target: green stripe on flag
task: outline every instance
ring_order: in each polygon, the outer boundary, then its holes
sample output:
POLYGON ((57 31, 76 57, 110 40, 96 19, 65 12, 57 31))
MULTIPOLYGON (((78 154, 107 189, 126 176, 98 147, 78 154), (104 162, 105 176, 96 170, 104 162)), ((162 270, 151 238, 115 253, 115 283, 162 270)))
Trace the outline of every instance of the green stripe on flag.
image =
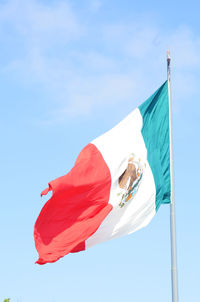
POLYGON ((166 81, 156 92, 141 105, 140 104, 139 109, 143 118, 143 122, 142 133, 147 150, 147 158, 153 173, 155 183, 156 187, 156 211, 159 207, 162 203, 170 203, 170 194, 171 190, 170 177, 170 154, 169 131, 169 111, 168 88, 168 81, 166 81))

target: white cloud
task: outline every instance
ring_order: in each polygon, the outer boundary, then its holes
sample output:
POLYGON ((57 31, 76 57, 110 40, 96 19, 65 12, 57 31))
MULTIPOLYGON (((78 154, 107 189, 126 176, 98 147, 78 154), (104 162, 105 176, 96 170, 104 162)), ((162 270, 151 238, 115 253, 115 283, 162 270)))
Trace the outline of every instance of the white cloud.
POLYGON ((109 26, 105 29, 105 35, 107 39, 107 43, 113 43, 117 49, 120 49, 122 56, 126 57, 135 64, 135 68, 139 68, 145 79, 150 75, 149 82, 155 81, 160 76, 160 72, 166 61, 165 58, 166 50, 170 49, 172 60, 172 78, 176 84, 175 89, 177 99, 186 99, 190 95, 195 93, 198 89, 199 75, 198 71, 200 66, 200 36, 196 35, 186 26, 181 26, 170 32, 167 32, 158 26, 137 23, 136 24, 109 26))
POLYGON ((56 42, 58 39, 60 44, 69 40, 69 39, 73 39, 80 35, 82 28, 79 24, 75 15, 70 7, 66 1, 60 1, 53 4, 43 4, 35 0, 31 0, 27 1, 23 0, 10 0, 0 5, 0 22, 4 25, 4 29, 7 25, 13 32, 13 34, 17 35, 23 39, 24 43, 28 43, 32 46, 44 47, 56 42))
MULTIPOLYGON (((94 30, 88 20, 84 23, 66 1, 59 1, 52 4, 42 4, 35 0, 27 1, 10 0, 1 5, 0 10, 1 39, 7 35, 6 28, 10 28, 9 34, 11 39, 20 41, 23 55, 13 55, 13 58, 4 64, 4 72, 15 74, 21 82, 35 86, 40 83, 55 102, 54 114, 47 113, 52 120, 62 121, 67 116, 74 116, 90 114, 99 107, 113 106, 117 103, 135 102, 140 101, 154 90, 166 78, 165 57, 166 50, 170 48, 172 55, 172 77, 176 86, 174 92, 177 99, 185 99, 198 89, 199 76, 198 71, 200 63, 200 38, 187 27, 179 27, 169 33, 154 23, 111 24, 103 25, 97 23, 94 30)), ((101 5, 100 1, 96 1, 92 3, 98 10, 101 5)))
POLYGON ((98 0, 91 0, 90 3, 90 8, 92 12, 96 12, 99 11, 99 10, 102 6, 102 1, 98 0))
POLYGON ((124 102, 130 98, 134 93, 136 89, 136 84, 131 76, 126 74, 115 74, 108 73, 100 76, 95 77, 97 78, 88 77, 84 79, 82 77, 79 82, 78 89, 71 90, 70 102, 66 108, 64 112, 74 115, 85 113, 87 109, 87 111, 91 112, 94 106, 98 107, 110 105, 116 105, 117 103, 124 102))

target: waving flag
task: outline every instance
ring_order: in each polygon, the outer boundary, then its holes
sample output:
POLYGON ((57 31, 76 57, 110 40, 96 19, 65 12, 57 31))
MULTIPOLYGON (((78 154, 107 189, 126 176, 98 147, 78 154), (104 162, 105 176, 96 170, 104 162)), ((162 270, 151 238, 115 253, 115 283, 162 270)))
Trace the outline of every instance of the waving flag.
POLYGON ((36 248, 39 254, 38 264, 43 264, 50 262, 54 262, 68 253, 81 251, 101 242, 129 234, 147 225, 151 220, 162 203, 170 203, 170 163, 169 130, 168 81, 166 81, 151 97, 112 129, 88 144, 80 153, 71 171, 67 174, 50 182, 48 188, 42 192, 42 196, 52 190, 52 196, 43 207, 35 224, 34 235, 36 248))

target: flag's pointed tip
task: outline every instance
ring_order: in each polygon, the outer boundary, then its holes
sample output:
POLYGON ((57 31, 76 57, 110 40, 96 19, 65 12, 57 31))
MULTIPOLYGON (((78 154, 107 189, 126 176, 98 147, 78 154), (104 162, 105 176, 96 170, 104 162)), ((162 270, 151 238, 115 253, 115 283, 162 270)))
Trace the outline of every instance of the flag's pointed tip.
POLYGON ((43 195, 47 195, 47 193, 51 190, 50 185, 49 187, 42 191, 41 194, 41 198, 43 195))

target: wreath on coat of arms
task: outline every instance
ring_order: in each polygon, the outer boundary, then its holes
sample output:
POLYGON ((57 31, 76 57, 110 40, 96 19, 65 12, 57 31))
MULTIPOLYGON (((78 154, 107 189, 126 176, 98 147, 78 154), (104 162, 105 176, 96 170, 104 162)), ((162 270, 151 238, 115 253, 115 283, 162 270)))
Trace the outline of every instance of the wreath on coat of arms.
POLYGON ((121 190, 121 192, 117 194, 119 195, 117 196, 121 196, 119 207, 124 207, 127 202, 133 199, 137 192, 141 183, 143 175, 144 169, 146 166, 146 164, 142 164, 142 163, 141 159, 137 157, 133 154, 131 154, 128 161, 128 165, 126 169, 120 177, 119 176, 118 183, 121 190))

